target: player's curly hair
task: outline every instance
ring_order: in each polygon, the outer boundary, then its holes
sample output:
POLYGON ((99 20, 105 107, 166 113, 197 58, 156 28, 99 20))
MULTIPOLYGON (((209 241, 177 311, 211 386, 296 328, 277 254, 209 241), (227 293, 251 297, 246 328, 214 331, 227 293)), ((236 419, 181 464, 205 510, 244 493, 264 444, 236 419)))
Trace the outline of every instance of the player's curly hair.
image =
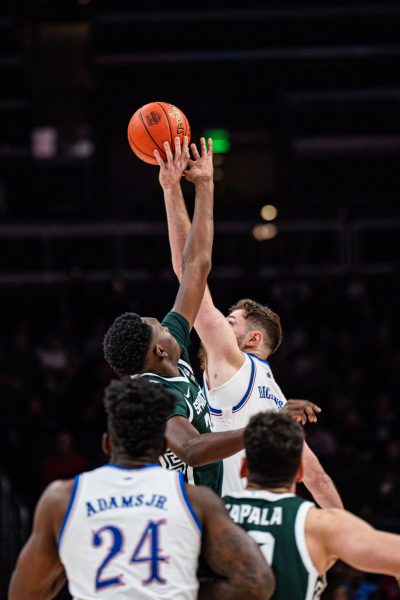
POLYGON ((269 487, 284 485, 293 482, 300 464, 304 440, 301 426, 289 416, 281 413, 267 412, 254 415, 250 420, 245 430, 244 436, 249 475, 249 479, 254 482, 269 487))
POLYGON ((137 313, 128 312, 117 317, 106 333, 103 342, 103 348, 105 359, 114 371, 120 376, 138 374, 143 368, 152 337, 152 331, 151 326, 144 322, 137 313))
POLYGON ((113 380, 106 389, 103 401, 107 417, 108 432, 110 436, 112 444, 115 449, 124 451, 130 457, 135 458, 143 456, 153 451, 159 452, 162 447, 168 415, 172 412, 175 402, 174 396, 166 391, 161 384, 149 381, 144 378, 133 379, 129 377, 125 377, 119 380, 113 380))
POLYGON ((243 309, 245 318, 249 321, 251 325, 262 328, 266 335, 271 352, 274 353, 280 345, 282 340, 282 329, 279 315, 272 310, 270 308, 250 299, 242 299, 228 309, 230 313, 236 310, 243 309))

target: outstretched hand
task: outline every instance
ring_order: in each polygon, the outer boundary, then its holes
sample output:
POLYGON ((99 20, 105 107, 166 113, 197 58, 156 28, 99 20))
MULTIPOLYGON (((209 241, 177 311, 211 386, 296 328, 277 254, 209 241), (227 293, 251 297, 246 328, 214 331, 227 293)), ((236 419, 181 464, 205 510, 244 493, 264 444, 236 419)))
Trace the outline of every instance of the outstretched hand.
POLYGON ((307 420, 311 423, 317 423, 317 415, 314 413, 320 413, 321 409, 318 405, 306 400, 296 400, 292 399, 287 401, 283 407, 281 411, 290 416, 299 423, 304 426, 306 424, 307 420))
POLYGON ((168 142, 164 142, 164 149, 166 157, 166 160, 164 161, 158 150, 154 150, 154 155, 160 167, 159 178, 160 183, 163 189, 172 188, 179 184, 181 178, 188 164, 189 158, 188 137, 184 136, 183 141, 181 146, 180 138, 176 137, 174 141, 174 154, 168 142))
POLYGON ((200 145, 201 155, 198 150, 196 144, 192 143, 191 148, 193 159, 189 159, 187 166, 188 168, 183 172, 186 179, 196 185, 198 183, 202 181, 211 182, 213 181, 213 145, 212 138, 208 138, 208 150, 204 136, 200 140, 200 145))

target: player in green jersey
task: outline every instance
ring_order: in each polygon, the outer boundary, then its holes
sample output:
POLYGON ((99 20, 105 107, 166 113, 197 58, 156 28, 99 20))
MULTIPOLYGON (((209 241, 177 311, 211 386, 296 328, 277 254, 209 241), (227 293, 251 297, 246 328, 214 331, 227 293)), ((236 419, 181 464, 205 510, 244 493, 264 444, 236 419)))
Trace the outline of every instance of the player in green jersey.
POLYGON ((180 181, 182 174, 195 185, 195 204, 192 226, 184 250, 182 279, 173 308, 161 323, 157 319, 126 313, 117 318, 106 333, 103 344, 105 357, 113 369, 120 375, 144 376, 161 384, 177 397, 176 405, 168 421, 166 435, 169 448, 162 460, 166 468, 182 470, 189 482, 206 485, 220 494, 222 481, 222 460, 243 448, 243 429, 221 433, 212 433, 210 412, 206 401, 192 371, 187 350, 189 343, 189 335, 201 303, 211 265, 213 233, 213 155, 212 140, 208 140, 208 150, 204 137, 201 142, 200 154, 193 143, 194 161, 189 158, 188 141, 185 137, 182 147, 177 137, 173 155, 168 143, 165 144, 166 162, 154 151, 160 167, 159 179, 165 194, 169 193, 167 181, 171 184, 171 195, 174 180, 180 181))
POLYGON ((242 472, 248 479, 247 490, 223 498, 232 520, 243 528, 259 544, 266 559, 272 567, 276 578, 276 590, 271 600, 318 600, 325 586, 325 572, 339 559, 362 571, 385 574, 400 578, 400 536, 374 529, 364 521, 344 510, 335 508, 325 509, 316 508, 314 504, 295 495, 296 482, 302 479, 302 451, 304 442, 302 429, 292 418, 280 413, 269 413, 256 414, 251 420, 245 431, 245 441, 246 457, 243 463, 242 472))

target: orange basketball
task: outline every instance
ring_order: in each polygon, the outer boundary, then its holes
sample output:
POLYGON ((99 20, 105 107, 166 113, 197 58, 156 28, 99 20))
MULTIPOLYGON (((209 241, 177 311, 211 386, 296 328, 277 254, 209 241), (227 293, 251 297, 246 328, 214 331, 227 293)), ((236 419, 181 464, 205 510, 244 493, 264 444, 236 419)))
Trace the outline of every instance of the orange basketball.
POLYGON ((138 109, 132 116, 128 125, 128 140, 131 148, 138 158, 149 164, 158 165, 153 153, 157 148, 162 158, 166 160, 164 148, 164 142, 168 141, 173 152, 174 150, 174 139, 178 136, 182 142, 185 135, 190 139, 191 132, 189 123, 183 112, 178 108, 172 104, 165 102, 151 102, 138 109))

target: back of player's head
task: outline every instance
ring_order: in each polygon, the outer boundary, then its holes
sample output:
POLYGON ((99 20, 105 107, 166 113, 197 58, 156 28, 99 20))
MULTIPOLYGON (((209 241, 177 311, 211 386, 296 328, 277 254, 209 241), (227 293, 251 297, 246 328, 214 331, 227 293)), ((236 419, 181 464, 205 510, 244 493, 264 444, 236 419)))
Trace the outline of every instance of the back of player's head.
POLYGON ((126 376, 120 380, 113 380, 105 390, 104 404, 107 417, 108 431, 114 449, 122 451, 132 458, 159 452, 162 447, 168 415, 172 412, 175 402, 175 398, 163 388, 161 384, 151 382, 143 378, 135 379, 126 376))
POLYGON ((300 464, 304 440, 301 426, 289 416, 281 413, 267 412, 254 415, 246 428, 244 436, 248 468, 248 474, 249 480, 268 487, 290 484, 294 481, 300 464))
POLYGON ((266 336, 266 344, 270 347, 271 353, 275 352, 281 343, 282 339, 282 329, 279 315, 272 310, 270 308, 250 299, 243 299, 238 301, 235 305, 231 306, 229 310, 230 313, 236 310, 243 310, 245 318, 247 319, 251 327, 260 328, 262 329, 266 336))
POLYGON ((152 329, 150 325, 144 322, 140 316, 135 313, 128 312, 118 316, 108 330, 104 338, 103 345, 104 354, 105 358, 114 371, 121 376, 139 373, 143 368, 152 337, 152 329))

